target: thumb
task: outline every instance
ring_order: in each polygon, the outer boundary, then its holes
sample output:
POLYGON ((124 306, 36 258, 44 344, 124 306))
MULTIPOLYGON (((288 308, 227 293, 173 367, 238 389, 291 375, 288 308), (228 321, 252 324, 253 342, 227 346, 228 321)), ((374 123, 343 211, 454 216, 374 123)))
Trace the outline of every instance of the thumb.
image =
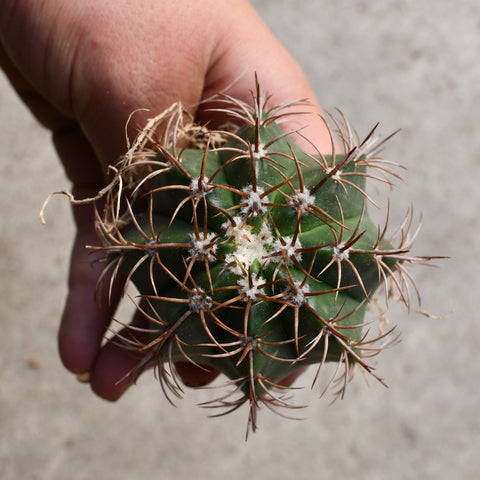
MULTIPOLYGON (((269 107, 296 100, 307 100, 309 105, 302 105, 301 110, 309 115, 292 115, 285 128, 292 129, 303 127, 302 134, 312 141, 321 152, 326 154, 331 153, 331 137, 322 117, 323 113, 305 74, 300 66, 269 29, 250 4, 245 2, 239 15, 234 18, 226 18, 222 26, 222 31, 218 36, 219 40, 205 83, 203 98, 208 99, 229 86, 227 93, 233 97, 252 104, 252 94, 255 90, 255 76, 257 76, 260 86, 269 98, 269 107)), ((209 119, 209 115, 205 106, 196 114, 201 122, 209 119)), ((298 105, 291 108, 293 112, 299 109, 298 105)))

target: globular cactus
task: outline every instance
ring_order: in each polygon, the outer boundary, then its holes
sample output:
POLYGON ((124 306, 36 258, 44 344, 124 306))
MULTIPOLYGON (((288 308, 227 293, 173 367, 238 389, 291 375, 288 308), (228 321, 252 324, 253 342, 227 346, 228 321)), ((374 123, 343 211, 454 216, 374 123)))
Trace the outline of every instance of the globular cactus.
POLYGON ((142 361, 132 376, 153 365, 165 391, 178 395, 182 393, 175 365, 178 361, 212 367, 228 377, 226 391, 206 405, 231 411, 249 402, 249 426, 255 430, 257 409, 263 404, 274 409, 290 405, 282 379, 310 364, 339 363, 331 382, 338 383, 337 395, 342 395, 356 365, 377 378, 367 360, 397 338, 390 331, 373 335, 364 314, 379 286, 386 296, 392 288, 409 308, 411 293, 418 295, 407 265, 426 262, 433 257, 414 257, 409 254, 413 238, 411 209, 398 229, 388 236, 386 226, 377 226, 369 216, 367 205, 374 202, 365 191, 369 179, 391 185, 398 176, 395 165, 377 156, 385 141, 375 137, 375 129, 361 142, 341 114, 326 123, 332 138, 333 155, 324 155, 311 144, 307 154, 296 145, 296 139, 308 145, 300 130, 285 132, 279 125, 294 104, 269 107, 267 98, 257 84, 252 106, 222 94, 215 99, 219 111, 230 116, 236 126, 217 130, 189 124, 185 111, 178 104, 146 126, 119 165, 108 195, 105 210, 97 216, 97 227, 106 261, 104 278, 123 272, 139 291, 138 307, 149 321, 149 329, 131 327, 119 340, 125 347, 142 353, 142 361))

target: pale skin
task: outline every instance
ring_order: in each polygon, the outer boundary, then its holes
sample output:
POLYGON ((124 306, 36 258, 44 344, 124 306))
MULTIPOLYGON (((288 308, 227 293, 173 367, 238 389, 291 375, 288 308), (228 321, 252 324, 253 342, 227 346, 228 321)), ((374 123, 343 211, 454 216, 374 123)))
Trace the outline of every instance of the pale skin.
MULTIPOLYGON (((264 90, 272 94, 272 103, 304 98, 310 99, 313 114, 299 124, 309 124, 303 131, 326 154, 330 149, 330 138, 320 117, 321 110, 301 68, 273 35, 247 1, 241 0, 141 0, 78 0, 72 3, 61 0, 2 0, 0 11, 0 65, 21 98, 39 121, 51 131, 54 145, 77 198, 92 197, 103 187, 108 166, 115 162, 126 150, 125 125, 132 111, 143 108, 151 111, 136 113, 135 120, 140 124, 180 100, 199 121, 212 120, 204 105, 198 108, 199 102, 228 87, 229 94, 250 103, 255 71, 264 90)), ((77 231, 72 251, 67 296, 58 335, 60 357, 68 370, 89 380, 94 393, 107 400, 117 400, 131 384, 131 379, 125 376, 139 360, 113 343, 100 345, 121 295, 122 284, 116 285, 112 302, 108 303, 105 292, 100 291, 95 301, 94 293, 101 266, 92 264, 91 254, 84 246, 97 244, 91 204, 72 207, 77 231)), ((207 384, 216 374, 181 364, 178 370, 185 384, 207 384)), ((139 324, 143 320, 138 316, 131 321, 139 324)))

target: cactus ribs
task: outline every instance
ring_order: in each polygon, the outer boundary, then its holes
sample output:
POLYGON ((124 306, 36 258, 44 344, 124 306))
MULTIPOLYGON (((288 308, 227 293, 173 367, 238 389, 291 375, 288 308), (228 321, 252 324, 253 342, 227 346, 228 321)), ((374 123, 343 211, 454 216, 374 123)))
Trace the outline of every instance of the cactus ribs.
POLYGON ((135 284, 140 294, 137 305, 149 322, 148 331, 131 326, 119 340, 124 347, 141 353, 143 359, 132 376, 153 365, 167 396, 183 394, 174 363, 183 361, 215 368, 229 378, 221 396, 203 405, 220 408, 222 414, 249 404, 249 428, 256 429, 257 410, 262 404, 274 410, 291 406, 288 389, 280 381, 305 365, 316 364, 319 373, 326 361, 338 363, 330 382, 337 396, 341 396, 357 367, 377 378, 368 359, 398 339, 392 330, 377 333, 363 317, 374 294, 387 296, 391 289, 408 306, 419 294, 407 267, 428 262, 432 257, 414 257, 409 253, 416 234, 411 208, 397 230, 387 235, 388 206, 385 225, 378 226, 370 219, 367 206, 373 202, 366 191, 367 181, 381 182, 390 188, 399 177, 397 166, 378 157, 386 140, 378 140, 375 127, 362 142, 341 114, 324 121, 331 135, 333 155, 324 155, 311 144, 313 154, 302 152, 295 140, 303 137, 301 130, 285 131, 279 126, 296 102, 271 107, 257 82, 251 106, 221 93, 216 99, 217 111, 230 116, 239 127, 213 130, 192 124, 179 103, 149 123, 116 168, 115 178, 106 195, 106 209, 97 215, 97 227, 105 262, 103 281, 111 281, 121 271, 135 284), (336 152, 335 145, 340 145, 342 153, 336 152))

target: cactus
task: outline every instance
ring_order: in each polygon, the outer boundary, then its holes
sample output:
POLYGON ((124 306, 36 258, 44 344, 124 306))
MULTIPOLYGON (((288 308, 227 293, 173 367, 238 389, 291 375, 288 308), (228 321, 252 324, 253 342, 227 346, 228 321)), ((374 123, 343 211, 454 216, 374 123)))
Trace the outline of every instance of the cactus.
POLYGON ((142 360, 131 376, 153 365, 168 398, 182 394, 175 365, 180 361, 216 369, 228 378, 225 392, 203 405, 220 408, 223 414, 249 403, 248 427, 255 430, 258 407, 265 405, 275 410, 291 405, 283 379, 304 366, 317 364, 317 375, 326 361, 339 364, 328 384, 336 385, 335 394, 341 397, 356 367, 379 379, 368 359, 398 339, 393 331, 374 333, 364 318, 367 307, 379 294, 387 297, 392 289, 409 309, 412 296, 419 295, 407 266, 426 262, 434 257, 414 257, 409 254, 416 231, 411 208, 399 228, 387 236, 388 206, 385 225, 379 226, 370 219, 367 206, 374 202, 366 192, 366 183, 373 180, 391 186, 399 176, 395 165, 378 157, 386 140, 378 140, 375 127, 362 142, 342 115, 324 121, 331 135, 333 154, 324 156, 312 143, 307 154, 296 145, 296 138, 308 144, 300 130, 284 131, 279 125, 290 113, 295 102, 272 107, 257 82, 252 106, 220 93, 216 99, 217 110, 230 116, 236 126, 215 130, 193 124, 179 103, 148 124, 116 168, 115 178, 107 194, 105 210, 97 215, 97 228, 105 261, 104 280, 123 272, 139 291, 137 306, 149 321, 148 330, 131 326, 118 340, 126 348, 142 352, 142 360))

